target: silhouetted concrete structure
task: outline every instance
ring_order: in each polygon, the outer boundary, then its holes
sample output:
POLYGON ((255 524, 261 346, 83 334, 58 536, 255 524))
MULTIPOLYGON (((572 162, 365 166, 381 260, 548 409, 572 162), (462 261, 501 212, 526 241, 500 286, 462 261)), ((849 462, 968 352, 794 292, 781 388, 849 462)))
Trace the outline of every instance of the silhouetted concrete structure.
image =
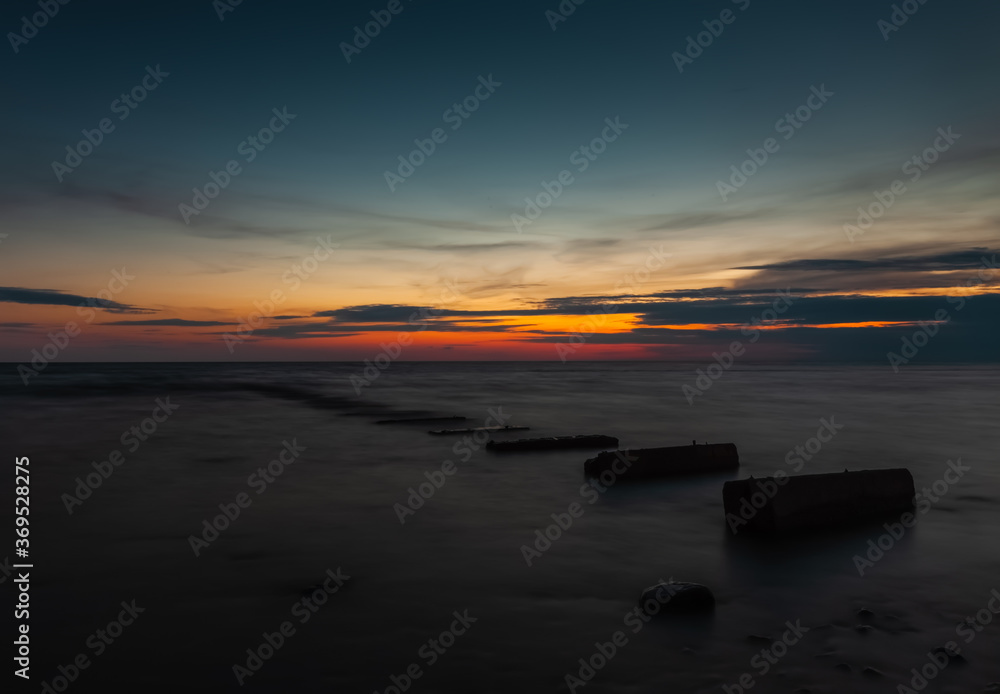
POLYGON ((616 479, 635 480, 733 470, 739 468, 739 457, 735 443, 695 445, 670 447, 604 452, 584 463, 585 473, 592 477, 599 477, 605 473, 614 474, 616 479))
POLYGON ((869 519, 892 516, 912 509, 915 492, 912 474, 905 468, 809 475, 756 478, 727 482, 722 489, 727 523, 734 532, 744 528, 763 531, 785 531, 837 527, 869 519))
POLYGON ((469 420, 470 418, 462 416, 447 416, 443 417, 432 417, 410 418, 379 420, 374 423, 382 425, 387 424, 424 424, 442 422, 456 422, 469 420))
POLYGON ((432 435, 448 435, 463 434, 481 432, 498 432, 528 430, 531 427, 523 426, 511 426, 488 426, 468 428, 454 429, 431 430, 427 432, 432 435))

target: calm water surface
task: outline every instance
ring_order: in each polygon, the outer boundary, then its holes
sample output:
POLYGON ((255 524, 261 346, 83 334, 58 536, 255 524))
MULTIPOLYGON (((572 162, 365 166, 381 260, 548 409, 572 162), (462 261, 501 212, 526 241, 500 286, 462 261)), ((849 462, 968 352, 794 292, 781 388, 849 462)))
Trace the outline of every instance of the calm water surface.
POLYGON ((926 691, 975 693, 1000 680, 1000 615, 968 643, 955 629, 964 618, 984 609, 1000 584, 999 369, 908 367, 898 376, 886 367, 744 367, 728 372, 691 406, 680 392, 698 364, 420 364, 396 363, 358 397, 348 381, 355 364, 52 365, 26 389, 14 375, 0 376, 1 435, 9 454, 31 456, 34 577, 31 620, 38 687, 82 651, 92 658, 69 691, 238 691, 233 668, 286 620, 296 633, 243 686, 249 692, 382 692, 414 662, 421 668, 410 692, 569 692, 564 679, 619 629, 629 640, 582 691, 591 692, 719 692, 750 672, 757 692, 892 692, 925 662, 928 649, 958 641, 968 662, 948 667, 926 691), (815 436, 822 417, 843 427, 803 466, 801 473, 906 466, 920 489, 942 479, 951 459, 972 468, 862 577, 852 559, 884 531, 877 525, 774 545, 728 534, 720 492, 726 479, 791 471, 785 456, 815 436), (605 494, 581 496, 583 451, 499 455, 425 432, 430 426, 376 426, 378 418, 462 414, 479 426, 496 411, 532 431, 506 437, 601 433, 620 437, 622 448, 688 444, 691 440, 737 443, 743 464, 739 473, 610 488, 605 494), (656 621, 638 630, 624 622, 643 588, 669 577, 708 584, 719 599, 714 616, 693 622, 656 621), (244 491, 252 503, 196 558, 188 538, 244 491), (576 501, 585 511, 529 568, 520 549, 576 501), (69 515, 63 496, 116 449, 126 461, 69 515), (291 611, 309 590, 337 567, 352 578, 304 623, 291 611), (395 506, 449 459, 458 470, 402 525, 395 506), (132 599, 146 611, 98 657, 86 642, 132 599), (810 630, 764 675, 755 655, 796 620, 810 630), (465 610, 477 621, 430 665, 426 647, 465 610), (120 437, 151 414, 159 397, 179 406, 144 442, 120 437), (266 485, 248 478, 282 451, 285 441, 306 449, 266 485))

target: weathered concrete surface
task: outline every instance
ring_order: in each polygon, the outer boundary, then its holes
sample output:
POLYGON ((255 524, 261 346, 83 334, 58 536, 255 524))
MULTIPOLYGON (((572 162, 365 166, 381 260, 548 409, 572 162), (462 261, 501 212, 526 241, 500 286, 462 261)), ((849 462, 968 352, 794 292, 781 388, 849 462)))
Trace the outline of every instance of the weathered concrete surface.
POLYGON ((382 425, 389 424, 422 424, 448 422, 468 421, 470 418, 462 416, 445 416, 443 417, 432 417, 410 418, 394 419, 379 420, 374 423, 382 425))
POLYGON ((432 435, 451 435, 472 433, 481 432, 501 432, 525 430, 531 429, 527 426, 513 426, 507 425, 505 426, 486 426, 469 428, 453 429, 431 430, 427 432, 432 435))
POLYGON ((627 450, 623 451, 607 451, 585 462, 584 469, 587 476, 596 477, 609 470, 618 479, 630 481, 668 476, 698 474, 738 469, 739 457, 735 444, 727 443, 627 450))
POLYGON ((726 517, 731 529, 750 529, 769 532, 840 527, 866 520, 897 515, 912 509, 915 492, 913 476, 906 468, 824 474, 755 478, 726 482, 722 490, 726 517))

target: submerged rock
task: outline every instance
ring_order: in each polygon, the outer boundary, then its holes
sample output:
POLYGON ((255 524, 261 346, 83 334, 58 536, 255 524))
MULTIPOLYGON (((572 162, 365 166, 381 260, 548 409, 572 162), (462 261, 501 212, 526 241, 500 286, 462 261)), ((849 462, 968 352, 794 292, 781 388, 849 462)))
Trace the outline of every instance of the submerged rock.
POLYGON ((643 591, 640 600, 643 610, 650 615, 655 615, 661 612, 669 614, 687 614, 702 613, 712 611, 715 605, 715 599, 711 590, 700 584, 684 582, 664 582, 648 588, 643 591))

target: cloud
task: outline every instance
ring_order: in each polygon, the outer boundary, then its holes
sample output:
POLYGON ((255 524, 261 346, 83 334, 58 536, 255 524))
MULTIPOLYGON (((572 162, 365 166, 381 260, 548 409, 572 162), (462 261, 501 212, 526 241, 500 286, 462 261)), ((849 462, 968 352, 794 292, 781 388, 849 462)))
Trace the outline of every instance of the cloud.
MULTIPOLYGON (((912 322, 933 320, 936 312, 943 308, 953 313, 961 301, 1000 309, 1000 294, 961 297, 957 292, 950 300, 944 296, 855 296, 851 295, 793 298, 790 307, 778 317, 781 321, 807 325, 880 322, 912 322)), ((772 307, 772 302, 755 301, 747 304, 736 300, 712 300, 662 303, 643 306, 640 318, 643 325, 654 326, 701 324, 746 324, 754 318, 760 320, 763 313, 772 307)), ((963 315, 957 314, 955 320, 960 320, 963 315)))
POLYGON ((404 322, 415 316, 419 317, 421 311, 431 311, 431 308, 389 304, 374 304, 348 307, 318 312, 312 315, 316 317, 329 317, 341 321, 355 323, 394 321, 404 322))
POLYGON ((333 321, 310 323, 287 324, 254 330, 254 335, 287 339, 298 339, 332 337, 346 337, 375 332, 420 332, 424 331, 449 333, 502 332, 510 332, 532 327, 530 324, 498 324, 500 319, 484 318, 476 318, 456 320, 443 320, 437 319, 411 322, 398 319, 400 315, 410 316, 412 311, 419 311, 416 307, 388 306, 389 307, 354 307, 363 310, 362 314, 367 320, 340 323, 333 321), (379 315, 383 315, 386 322, 370 322, 377 320, 379 315), (379 313, 384 308, 385 312, 379 313))
POLYGON ((101 323, 101 325, 128 326, 154 326, 177 327, 208 327, 229 326, 235 324, 232 322, 208 321, 191 320, 175 318, 177 319, 158 319, 129 321, 125 320, 121 321, 114 321, 101 323))
MULTIPOLYGON (((833 297, 821 303, 812 303, 820 299, 803 299, 794 303, 788 314, 797 324, 761 332, 755 341, 752 330, 744 330, 743 325, 752 314, 745 313, 747 307, 725 307, 721 301, 710 307, 694 307, 697 313, 658 318, 653 314, 644 316, 643 324, 629 331, 614 333, 596 333, 587 337, 585 344, 661 346, 656 355, 664 359, 712 359, 713 353, 727 348, 735 340, 741 341, 747 349, 745 361, 794 360, 865 363, 878 364, 888 369, 888 353, 902 354, 906 339, 913 345, 915 333, 930 335, 912 358, 912 366, 940 363, 995 363, 1000 361, 1000 353, 995 346, 1000 339, 1000 294, 966 296, 949 302, 945 297, 892 297, 887 300, 870 297, 833 297), (869 327, 824 328, 802 323, 859 323, 892 321, 906 324, 869 327), (731 326, 672 328, 666 326, 711 323, 713 318, 724 318, 731 326), (947 311, 945 322, 930 323, 941 308, 947 311)), ((549 333, 522 336, 525 341, 546 343, 568 343, 570 334, 549 333)), ((586 358, 585 352, 579 352, 578 358, 586 358)))
POLYGON ((4 302, 35 305, 74 306, 89 306, 113 312, 124 313, 153 313, 154 309, 145 309, 104 299, 88 297, 65 293, 60 290, 44 289, 32 289, 17 287, 0 287, 0 302, 4 302))
MULTIPOLYGON (((770 288, 729 289, 721 287, 672 290, 641 295, 632 294, 618 295, 601 295, 551 298, 537 302, 540 309, 537 313, 577 315, 597 311, 602 311, 612 305, 619 305, 623 312, 642 310, 645 306, 663 299, 697 300, 721 298, 750 300, 760 296, 777 296, 777 290, 770 288)), ((783 290, 799 296, 825 292, 829 290, 814 288, 795 287, 783 290)))
POLYGON ((451 244, 445 243, 430 245, 411 244, 392 242, 383 242, 378 245, 382 247, 386 247, 396 250, 403 250, 407 249, 423 251, 467 253, 494 252, 502 250, 519 250, 537 248, 539 244, 531 242, 504 241, 492 243, 470 244, 451 244))
POLYGON ((329 317, 341 322, 355 324, 392 322, 407 323, 412 319, 416 325, 427 319, 450 317, 469 318, 510 316, 545 315, 553 312, 545 309, 522 309, 477 311, 445 309, 408 305, 386 304, 373 304, 347 307, 317 312, 313 317, 329 317))
POLYGON ((768 264, 736 267, 731 269, 744 270, 811 271, 834 272, 860 272, 868 270, 889 270, 907 272, 931 272, 974 269, 982 266, 985 261, 996 267, 996 255, 999 251, 982 248, 973 248, 963 251, 917 256, 902 256, 873 260, 847 259, 802 259, 768 264))
POLYGON ((763 208, 731 212, 702 211, 660 215, 646 219, 647 225, 640 230, 645 232, 658 231, 677 231, 706 228, 776 217, 783 211, 781 207, 767 207, 763 208))
POLYGON ((253 334, 252 338, 267 337, 290 339, 328 338, 351 337, 361 334, 359 332, 341 331, 334 330, 327 324, 286 324, 256 329, 253 334))

